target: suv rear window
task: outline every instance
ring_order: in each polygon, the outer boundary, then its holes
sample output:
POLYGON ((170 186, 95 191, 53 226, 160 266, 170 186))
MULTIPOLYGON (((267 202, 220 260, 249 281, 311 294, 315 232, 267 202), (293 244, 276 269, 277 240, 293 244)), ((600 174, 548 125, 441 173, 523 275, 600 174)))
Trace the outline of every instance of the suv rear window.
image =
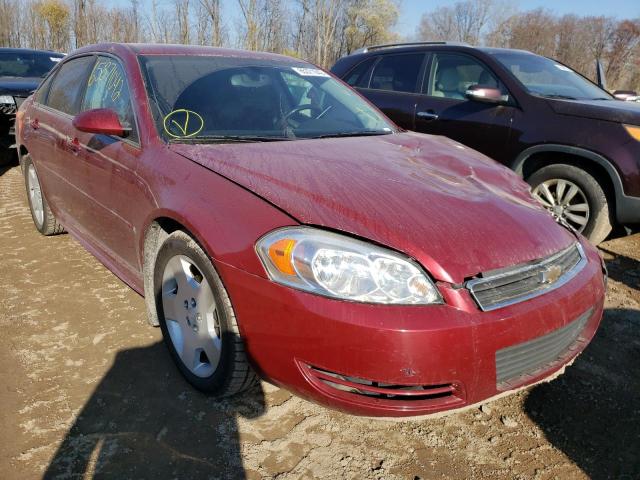
POLYGON ((415 92, 419 74, 422 64, 424 58, 424 54, 403 54, 399 55, 388 55, 383 57, 377 64, 374 69, 371 82, 371 88, 383 90, 403 92, 415 92))

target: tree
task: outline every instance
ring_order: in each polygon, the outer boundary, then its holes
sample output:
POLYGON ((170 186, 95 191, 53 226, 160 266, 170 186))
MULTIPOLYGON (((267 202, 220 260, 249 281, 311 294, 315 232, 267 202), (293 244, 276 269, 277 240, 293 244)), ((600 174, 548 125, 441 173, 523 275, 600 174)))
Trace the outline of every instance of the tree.
POLYGON ((35 4, 35 12, 42 20, 46 27, 46 33, 48 36, 48 42, 43 42, 49 44, 52 49, 60 51, 64 51, 68 50, 69 44, 69 22, 71 14, 68 5, 60 0, 41 0, 35 4))
POLYGON ((397 21, 399 13, 397 4, 390 0, 352 0, 350 5, 346 9, 341 54, 349 54, 355 50, 368 45, 387 43, 396 39, 397 35, 391 31, 397 21))
POLYGON ((226 33, 223 26, 221 12, 220 0, 200 0, 200 4, 204 15, 208 16, 206 26, 210 29, 210 44, 214 46, 222 46, 226 38, 226 33))
POLYGON ((492 0, 466 0, 457 2, 450 6, 439 7, 432 12, 423 14, 418 32, 421 40, 454 41, 476 44, 480 43, 482 33, 490 18, 494 4, 492 0))

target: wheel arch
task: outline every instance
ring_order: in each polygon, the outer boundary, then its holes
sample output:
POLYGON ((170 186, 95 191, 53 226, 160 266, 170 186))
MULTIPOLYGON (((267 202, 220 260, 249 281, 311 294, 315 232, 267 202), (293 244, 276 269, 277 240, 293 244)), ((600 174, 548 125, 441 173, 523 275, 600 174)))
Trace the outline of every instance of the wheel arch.
POLYGON ((197 235, 196 229, 178 216, 175 212, 161 211, 150 217, 144 229, 144 234, 141 238, 141 243, 140 247, 145 301, 147 308, 147 322, 153 326, 159 326, 159 322, 155 306, 153 278, 154 274, 153 270, 159 249, 165 239, 172 233, 178 230, 182 230, 194 238, 200 245, 210 258, 212 257, 206 246, 197 235))
POLYGON ((618 206, 624 196, 622 181, 618 172, 612 163, 602 155, 589 150, 570 146, 549 144, 531 147, 522 152, 512 163, 511 167, 514 171, 525 179, 541 168, 552 164, 563 163, 575 166, 588 172, 600 183, 608 199, 612 204, 612 211, 616 212, 618 218, 618 206))

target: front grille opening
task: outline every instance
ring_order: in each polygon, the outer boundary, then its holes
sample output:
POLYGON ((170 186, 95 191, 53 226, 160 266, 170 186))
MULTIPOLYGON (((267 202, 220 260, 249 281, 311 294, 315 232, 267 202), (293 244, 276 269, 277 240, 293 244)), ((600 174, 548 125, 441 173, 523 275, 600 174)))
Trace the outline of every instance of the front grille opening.
POLYGON ((416 386, 384 383, 339 374, 311 366, 307 366, 312 376, 324 385, 340 391, 373 399, 388 400, 401 400, 405 402, 410 402, 442 399, 454 396, 459 391, 454 383, 416 386))
POLYGON ((558 288, 575 276, 586 263, 586 258, 579 243, 575 243, 569 247, 547 258, 513 267, 484 273, 480 277, 468 281, 466 285, 472 296, 483 311, 490 311, 533 298, 553 289, 558 288))
POLYGON ((498 390, 506 390, 561 364, 565 360, 575 355, 580 348, 587 341, 581 336, 586 325, 594 312, 594 308, 592 307, 570 323, 558 329, 540 337, 518 344, 498 350, 495 355, 496 365, 496 381, 498 390))

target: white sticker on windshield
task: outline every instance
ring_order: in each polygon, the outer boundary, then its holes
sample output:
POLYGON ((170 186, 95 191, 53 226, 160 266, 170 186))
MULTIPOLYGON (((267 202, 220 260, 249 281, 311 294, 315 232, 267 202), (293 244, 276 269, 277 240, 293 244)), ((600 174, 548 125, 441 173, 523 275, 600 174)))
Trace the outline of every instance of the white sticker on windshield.
POLYGON ((554 64, 556 68, 560 69, 560 70, 569 72, 573 71, 571 69, 563 65, 558 64, 554 64))
POLYGON ((292 67, 293 70, 297 73, 302 76, 328 77, 330 77, 330 75, 323 71, 319 69, 312 68, 292 67))
POLYGON ((61 60, 61 58, 57 57, 49 57, 52 62, 60 62, 61 60))

